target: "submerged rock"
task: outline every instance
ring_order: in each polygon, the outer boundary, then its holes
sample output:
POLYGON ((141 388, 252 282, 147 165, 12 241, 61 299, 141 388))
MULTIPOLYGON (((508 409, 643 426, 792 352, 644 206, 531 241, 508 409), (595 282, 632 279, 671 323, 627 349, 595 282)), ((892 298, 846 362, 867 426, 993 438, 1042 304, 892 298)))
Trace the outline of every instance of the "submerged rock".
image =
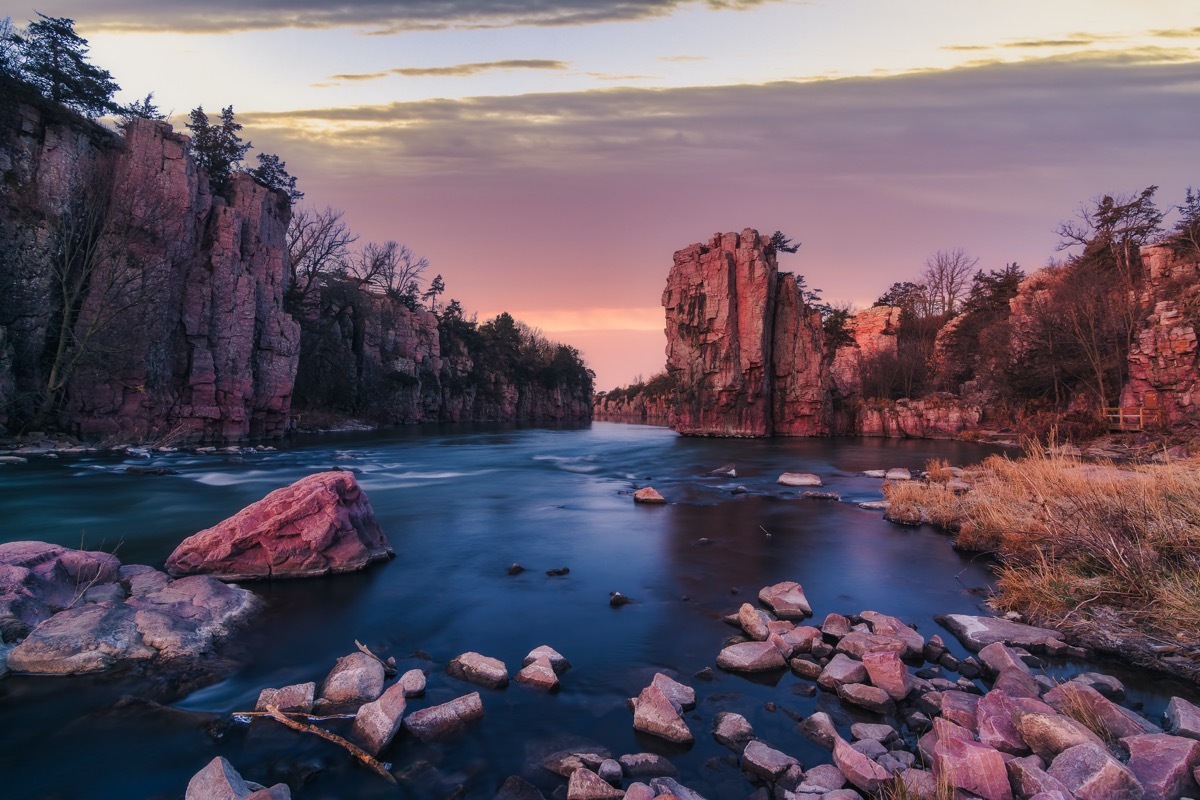
POLYGON ((635 491, 633 495, 635 503, 646 504, 664 504, 668 501, 656 490, 652 487, 645 487, 635 491))
POLYGON ((504 688, 509 682, 508 670, 502 661, 473 652, 467 652, 453 659, 447 667, 447 672, 454 677, 492 689, 504 688))
POLYGON ((352 730, 352 738, 366 751, 377 756, 388 746, 399 729, 406 706, 404 685, 397 683, 391 686, 376 700, 363 704, 357 711, 352 730))
POLYGON ((190 779, 185 794, 185 800, 245 800, 250 797, 256 800, 291 800, 290 788, 285 784, 277 784, 267 789, 258 784, 245 781, 226 758, 218 756, 190 779))
POLYGON ((339 471, 314 474, 276 491, 215 526, 185 539, 165 562, 170 575, 209 574, 227 580, 309 577, 360 570, 375 561, 386 560, 394 553, 375 518, 371 504, 351 473, 339 471))
POLYGON ((758 595, 759 600, 773 611, 778 618, 786 620, 800 620, 813 615, 811 606, 805 595, 801 584, 793 581, 785 581, 761 589, 758 595))
POLYGON ((378 660, 359 651, 338 659, 334 667, 324 681, 320 698, 315 705, 316 710, 325 713, 337 713, 357 710, 362 704, 376 700, 383 692, 385 677, 384 667, 378 660))
POLYGON ((633 701, 635 730, 651 734, 678 744, 688 744, 695 740, 682 717, 680 708, 657 686, 652 684, 644 689, 638 697, 633 701))
POLYGON ((783 473, 778 477, 776 482, 781 485, 793 487, 819 487, 823 485, 820 477, 814 474, 808 473, 783 473))
POLYGON ((403 727, 421 741, 439 740, 455 735, 469 724, 482 718, 484 714, 484 708, 478 691, 443 704, 430 707, 413 712, 403 719, 403 727))
POLYGON ((999 642, 1009 645, 1044 650, 1047 646, 1054 645, 1062 646, 1062 635, 1055 631, 1023 624, 1000 618, 957 614, 935 616, 937 621, 952 632, 968 648, 977 652, 987 645, 999 642))

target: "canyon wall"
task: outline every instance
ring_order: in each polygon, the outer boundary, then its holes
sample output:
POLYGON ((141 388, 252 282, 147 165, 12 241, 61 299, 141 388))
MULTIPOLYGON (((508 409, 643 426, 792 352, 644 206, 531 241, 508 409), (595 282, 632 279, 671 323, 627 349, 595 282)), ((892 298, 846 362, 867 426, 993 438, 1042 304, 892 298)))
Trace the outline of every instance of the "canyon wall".
POLYGON ((64 429, 87 438, 219 440, 280 436, 288 420, 300 331, 282 307, 289 208, 286 199, 243 175, 236 176, 227 198, 213 195, 187 152, 186 140, 161 121, 133 120, 123 138, 44 101, 6 95, 0 107, 0 221, 0 341, 9 341, 0 369, 8 362, 6 421, 64 429))
POLYGON ((539 347, 531 347, 529 332, 521 333, 514 320, 512 327, 472 323, 444 315, 441 320, 426 308, 411 308, 398 299, 367 291, 352 282, 331 280, 293 310, 301 322, 301 359, 296 379, 295 409, 302 417, 315 411, 355 417, 381 424, 433 422, 556 422, 588 420, 592 414, 592 385, 590 373, 573 349, 542 340, 539 347), (524 335, 525 348, 515 340, 524 335))
POLYGON ((527 337, 528 331, 506 315, 507 327, 485 329, 454 315, 437 316, 332 272, 314 295, 298 301, 287 292, 289 199, 236 172, 223 194, 216 194, 188 151, 188 141, 166 123, 135 118, 119 135, 38 96, 34 91, 0 77, 0 386, 0 431, 61 430, 91 440, 194 443, 281 437, 294 423, 293 406, 323 415, 360 416, 381 424, 447 421, 576 421, 591 418, 591 375, 574 349, 527 337))
POLYGON ((818 316, 805 306, 792 275, 779 273, 770 240, 751 228, 739 233, 716 234, 707 244, 695 244, 676 252, 662 300, 666 312, 667 370, 676 387, 674 426, 681 434, 716 436, 818 435, 829 432, 827 367, 822 357, 823 337, 818 316))

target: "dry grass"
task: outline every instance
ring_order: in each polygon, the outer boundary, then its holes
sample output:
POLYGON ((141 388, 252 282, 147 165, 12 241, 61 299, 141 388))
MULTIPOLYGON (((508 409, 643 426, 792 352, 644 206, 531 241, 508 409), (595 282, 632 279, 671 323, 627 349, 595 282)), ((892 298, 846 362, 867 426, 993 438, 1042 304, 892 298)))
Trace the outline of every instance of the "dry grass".
POLYGON ((1062 691, 1062 706, 1059 710, 1064 714, 1078 722, 1101 738, 1110 749, 1116 748, 1119 743, 1119 739, 1113 732, 1102 715, 1097 711, 1095 707, 1085 700, 1081 693, 1068 683, 1059 682, 1059 687, 1062 691))
POLYGON ((1076 458, 1033 451, 1016 461, 994 455, 970 473, 973 490, 958 497, 941 483, 885 486, 885 497, 907 513, 919 506, 925 520, 959 531, 957 544, 963 548, 994 553, 1000 558, 999 593, 992 603, 1001 610, 1016 610, 1042 622, 1085 619, 1093 607, 1115 609, 1123 621, 1155 635, 1187 644, 1200 644, 1200 470, 1200 462, 1192 460, 1120 469, 1105 463, 1084 463, 1076 458))
POLYGON ((937 778, 932 795, 906 783, 901 774, 895 773, 890 780, 883 784, 874 796, 876 800, 954 800, 956 796, 955 788, 943 777, 937 778))

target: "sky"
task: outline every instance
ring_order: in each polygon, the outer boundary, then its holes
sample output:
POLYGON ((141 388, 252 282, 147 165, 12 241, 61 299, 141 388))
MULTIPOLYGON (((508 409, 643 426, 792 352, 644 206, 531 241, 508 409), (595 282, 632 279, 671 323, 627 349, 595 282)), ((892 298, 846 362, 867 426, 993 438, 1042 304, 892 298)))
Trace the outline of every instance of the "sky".
MULTIPOLYGON (((1160 206, 1175 206, 1200 179, 1200 13, 1196 0, 411 0, 407 2, 287 0, 46 0, 38 11, 71 18, 91 46, 91 60, 114 74, 126 103, 153 91, 158 105, 181 121, 198 104, 211 113, 231 104, 256 150, 280 154, 312 206, 340 208, 362 242, 396 239, 431 261, 428 276, 444 275, 447 294, 484 319, 503 310, 582 352, 603 391, 658 372, 665 362, 661 296, 674 251, 724 230, 781 231, 803 244, 795 255, 780 254, 780 269, 801 273, 826 299, 867 307, 894 281, 912 279, 936 250, 962 247, 991 270, 1015 261, 1029 272, 1058 257, 1056 227, 1092 198, 1158 185, 1160 206)), ((0 13, 22 24, 34 11, 0 0, 0 13)))

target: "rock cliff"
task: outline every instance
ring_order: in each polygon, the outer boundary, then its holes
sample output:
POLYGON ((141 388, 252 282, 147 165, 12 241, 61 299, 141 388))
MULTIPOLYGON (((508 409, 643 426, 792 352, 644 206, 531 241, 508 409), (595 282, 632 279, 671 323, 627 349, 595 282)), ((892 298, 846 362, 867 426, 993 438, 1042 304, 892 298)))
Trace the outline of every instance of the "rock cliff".
POLYGON ((122 138, 46 103, 7 101, 0 110, 0 165, 5 179, 0 189, 0 255, 6 266, 0 276, 0 349, 7 337, 10 350, 0 354, 0 373, 11 358, 9 419, 59 427, 89 438, 153 439, 167 437, 185 441, 219 441, 281 435, 289 415, 300 329, 282 307, 289 209, 286 199, 243 174, 235 177, 228 197, 214 196, 187 151, 186 141, 165 123, 134 119, 122 138))
POLYGON ((506 315, 508 327, 495 330, 444 314, 442 318, 338 276, 299 301, 288 294, 288 198, 237 172, 223 194, 214 194, 188 151, 188 140, 163 122, 135 119, 119 135, 39 97, 20 85, 2 82, 0 90, 0 431, 45 427, 95 439, 200 443, 280 437, 292 422, 293 399, 304 412, 361 415, 383 424, 435 421, 551 421, 591 418, 591 374, 573 349, 523 335, 529 331, 506 315))
POLYGON ((294 311, 302 327, 300 365, 296 380, 295 409, 302 415, 317 411, 361 417, 383 424, 431 422, 556 422, 590 420, 592 412, 592 376, 573 349, 546 341, 519 325, 507 313, 483 326, 444 314, 442 319, 424 308, 409 308, 401 301, 343 281, 330 280, 294 311))
POLYGON ((1140 299, 1141 306, 1148 314, 1131 346, 1128 358, 1129 377, 1121 396, 1121 406, 1161 409, 1164 423, 1170 425, 1196 419, 1197 406, 1200 402, 1200 363, 1196 333, 1200 325, 1200 259, 1179 257, 1168 245, 1142 248, 1141 255, 1147 277, 1140 299))
POLYGON ((822 357, 823 337, 818 317, 805 307, 792 275, 779 273, 770 240, 751 228, 739 233, 716 234, 707 244, 695 244, 676 252, 661 303, 666 311, 667 371, 677 386, 673 425, 681 434, 722 436, 817 435, 828 432, 826 365, 822 357))

